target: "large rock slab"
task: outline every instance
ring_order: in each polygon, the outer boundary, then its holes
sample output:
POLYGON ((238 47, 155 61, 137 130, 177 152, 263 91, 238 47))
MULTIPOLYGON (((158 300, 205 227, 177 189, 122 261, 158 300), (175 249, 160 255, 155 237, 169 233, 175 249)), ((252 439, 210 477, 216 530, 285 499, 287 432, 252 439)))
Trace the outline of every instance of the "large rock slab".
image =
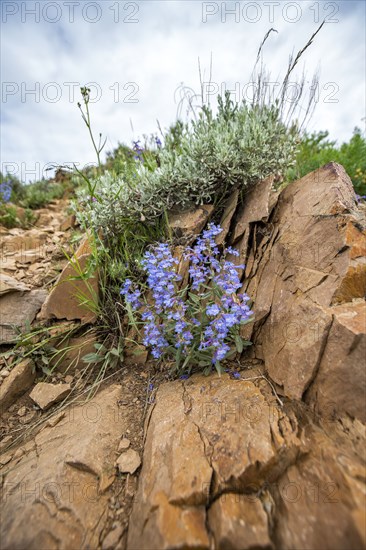
POLYGON ((352 304, 344 304, 332 307, 327 310, 332 317, 332 322, 321 358, 316 377, 306 396, 306 400, 318 412, 324 416, 331 417, 340 411, 360 420, 366 424, 366 373, 365 369, 366 349, 366 302, 361 302, 352 304))
POLYGON ((365 461, 356 456, 347 439, 333 441, 316 427, 308 426, 306 433, 307 445, 312 451, 300 461, 290 467, 276 483, 268 486, 272 498, 274 531, 274 538, 278 548, 285 550, 319 549, 332 550, 362 549, 366 547, 365 461))
POLYGON ((0 308, 1 312, 0 321, 0 344, 12 342, 16 339, 18 332, 14 326, 21 332, 27 331, 27 325, 33 322, 37 314, 40 310, 47 296, 47 291, 42 289, 27 291, 18 290, 6 292, 0 298, 0 308))
POLYGON ((39 315, 40 319, 53 319, 80 320, 84 323, 92 323, 96 321, 96 315, 93 309, 93 305, 97 307, 98 299, 98 276, 97 272, 93 273, 90 278, 83 280, 80 274, 84 274, 88 271, 91 254, 90 237, 86 236, 80 245, 73 258, 66 266, 63 270, 55 286, 51 291, 46 300, 39 315), (92 309, 84 302, 89 302, 92 304, 92 309))
MULTIPOLYGON (((264 361, 271 377, 283 390, 288 397, 301 399, 316 378, 333 322, 333 313, 329 308, 338 304, 348 303, 355 299, 364 299, 366 291, 366 263, 364 254, 366 247, 366 221, 362 212, 358 209, 352 184, 342 166, 331 163, 287 186, 280 195, 270 218, 251 227, 251 246, 248 255, 243 288, 254 300, 255 324, 245 327, 244 336, 254 339, 253 351, 264 361)), ((344 356, 343 344, 345 335, 334 342, 332 349, 334 356, 344 356)), ((353 390, 358 396, 359 381, 357 376, 348 379, 350 394, 353 390)), ((362 345, 359 338, 353 342, 356 347, 362 345)), ((346 411, 339 402, 339 414, 346 411)))
POLYGON ((22 449, 25 454, 16 462, 10 461, 3 470, 1 538, 3 548, 22 548, 45 550, 89 549, 99 547, 99 538, 106 524, 108 512, 108 498, 104 492, 114 478, 115 472, 113 456, 118 446, 119 439, 126 428, 119 414, 118 401, 121 397, 121 387, 114 385, 101 392, 90 401, 74 406, 70 406, 61 413, 59 422, 53 427, 44 427, 31 444, 26 444, 22 449))
POLYGON ((238 550, 250 550, 254 548, 269 550, 273 549, 274 547, 269 535, 267 515, 260 500, 249 495, 228 493, 221 496, 213 503, 209 510, 208 517, 209 526, 214 538, 215 544, 217 549, 238 550))
MULTIPOLYGON (((185 383, 179 381, 165 384, 159 388, 148 428, 139 488, 130 521, 128 540, 128 549, 209 548, 209 536, 206 529, 207 509, 211 502, 224 491, 231 492, 257 491, 267 479, 274 479, 284 472, 287 466, 294 462, 300 451, 298 438, 289 424, 287 441, 278 434, 279 450, 273 443, 273 433, 279 434, 278 423, 283 414, 276 409, 271 410, 258 388, 251 382, 238 382, 227 377, 209 377, 198 376, 185 383)), ((218 530, 217 539, 224 537, 218 530)))
POLYGON ((156 402, 148 418, 143 464, 129 525, 127 548, 136 550, 187 549, 233 550, 254 549, 317 550, 321 548, 344 550, 364 547, 365 485, 366 474, 362 443, 366 435, 357 421, 327 426, 330 435, 326 434, 321 426, 315 426, 306 406, 300 403, 289 404, 281 408, 264 379, 260 390, 252 381, 234 380, 225 375, 208 377, 196 375, 186 382, 179 381, 163 384, 156 393, 156 402))

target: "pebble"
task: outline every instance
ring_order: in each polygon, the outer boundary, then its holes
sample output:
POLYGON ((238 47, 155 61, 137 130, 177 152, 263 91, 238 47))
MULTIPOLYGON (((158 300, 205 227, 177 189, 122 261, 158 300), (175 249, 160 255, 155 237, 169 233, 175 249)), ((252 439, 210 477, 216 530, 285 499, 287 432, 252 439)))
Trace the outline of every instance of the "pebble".
POLYGON ((128 450, 122 453, 118 459, 116 463, 120 473, 128 473, 132 474, 138 469, 141 464, 141 460, 139 455, 136 451, 132 449, 128 449, 128 450))
POLYGON ((120 442, 119 444, 118 451, 121 452, 124 450, 128 449, 130 445, 130 440, 126 438, 123 438, 120 442))
POLYGON ((21 417, 24 416, 27 412, 27 408, 24 406, 20 408, 19 409, 17 414, 21 417))
POLYGON ((20 423, 25 424, 27 424, 33 420, 33 419, 36 415, 37 414, 36 411, 30 411, 29 413, 19 419, 20 423))
POLYGON ((0 371, 0 376, 3 378, 5 378, 9 376, 10 372, 6 369, 5 368, 0 371))

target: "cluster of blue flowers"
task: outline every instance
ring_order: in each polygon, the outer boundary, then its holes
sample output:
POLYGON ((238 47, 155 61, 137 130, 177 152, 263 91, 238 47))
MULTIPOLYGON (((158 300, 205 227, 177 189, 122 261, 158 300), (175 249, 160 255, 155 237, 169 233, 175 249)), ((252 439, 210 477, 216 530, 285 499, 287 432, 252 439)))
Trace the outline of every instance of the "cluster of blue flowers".
POLYGON ((0 200, 5 203, 10 201, 12 190, 12 183, 9 179, 9 181, 5 181, 1 183, 0 184, 0 200))
POLYGON ((181 277, 177 273, 178 260, 173 257, 168 244, 160 244, 145 253, 142 265, 147 275, 147 283, 149 290, 146 304, 142 304, 140 290, 127 278, 120 292, 135 311, 141 309, 141 317, 144 324, 144 345, 151 348, 153 357, 159 360, 165 352, 169 354, 175 349, 183 357, 192 356, 192 352, 209 352, 212 363, 216 365, 226 356, 230 349, 227 341, 231 330, 249 319, 252 313, 247 303, 249 298, 246 294, 236 295, 236 292, 241 286, 238 270, 243 269, 243 265, 237 266, 226 258, 226 254, 239 255, 235 249, 227 248, 221 258, 219 249, 215 242, 215 238, 222 230, 218 225, 211 225, 197 241, 195 246, 186 250, 185 256, 190 262, 190 289, 196 293, 177 290, 181 277), (207 306, 207 291, 212 299, 207 306))
POLYGON ((242 286, 239 275, 238 270, 244 269, 244 265, 237 265, 226 259, 226 255, 239 256, 239 251, 230 247, 226 249, 223 257, 219 258, 219 250, 214 238, 222 232, 222 227, 212 224, 202 235, 198 240, 194 248, 189 250, 186 256, 190 261, 191 266, 189 271, 192 279, 192 288, 198 290, 210 280, 214 286, 220 290, 219 301, 207 306, 206 313, 210 320, 203 333, 203 337, 199 345, 199 349, 213 348, 213 363, 223 360, 231 348, 226 342, 228 336, 231 329, 249 319, 253 313, 247 304, 249 297, 245 294, 236 295, 237 290, 242 286))

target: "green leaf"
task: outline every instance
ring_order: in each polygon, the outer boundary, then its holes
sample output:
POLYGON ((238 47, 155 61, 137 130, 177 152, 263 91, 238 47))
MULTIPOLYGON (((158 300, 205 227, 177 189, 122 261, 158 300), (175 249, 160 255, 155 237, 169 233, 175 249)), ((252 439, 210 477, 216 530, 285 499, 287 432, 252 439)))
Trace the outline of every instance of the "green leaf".
POLYGON ((201 302, 201 297, 200 297, 196 295, 191 292, 188 293, 190 299, 196 304, 200 304, 201 302))
POLYGON ((242 353, 243 349, 243 341, 242 337, 238 334, 237 333, 234 337, 235 343, 236 345, 236 349, 238 353, 242 353))
POLYGON ((103 361, 104 359, 104 357, 102 357, 95 353, 90 353, 83 356, 82 361, 86 363, 99 363, 103 361))
POLYGON ((216 370, 219 375, 220 377, 221 375, 224 371, 225 370, 221 367, 220 362, 217 361, 215 364, 215 366, 216 370))
POLYGON ((41 369, 43 373, 49 376, 53 375, 52 374, 52 372, 48 367, 41 365, 41 369))

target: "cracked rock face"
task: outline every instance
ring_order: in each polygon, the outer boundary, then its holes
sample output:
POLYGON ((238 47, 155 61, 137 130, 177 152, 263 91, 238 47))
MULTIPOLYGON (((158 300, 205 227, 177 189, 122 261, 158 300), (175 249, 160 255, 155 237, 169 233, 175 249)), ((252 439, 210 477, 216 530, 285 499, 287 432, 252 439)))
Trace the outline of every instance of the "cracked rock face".
MULTIPOLYGON (((137 549, 184 548, 187 542, 189 548, 209 548, 210 530, 207 530, 208 508, 212 519, 222 512, 222 523, 226 523, 223 517, 234 504, 229 499, 226 503, 223 495, 258 491, 267 479, 277 479, 288 465, 294 462, 300 451, 300 442, 293 430, 286 441, 278 433, 278 423, 283 414, 268 404, 257 387, 251 382, 238 383, 228 377, 208 377, 198 376, 186 383, 174 382, 164 385, 158 390, 156 406, 153 411, 148 429, 140 485, 130 523, 128 548, 137 549), (195 524, 195 529, 188 534, 188 519, 195 524), (210 505, 214 499, 216 503, 211 513, 210 505), (280 444, 277 451, 273 438, 280 444)), ((232 532, 238 534, 234 525, 217 525, 214 537, 217 541, 224 540, 232 532)), ((263 525, 263 509, 259 512, 257 504, 255 510, 249 507, 247 511, 248 518, 260 517, 263 525)), ((257 535, 264 547, 269 544, 268 533, 266 528, 264 535, 252 533, 253 541, 257 535)), ((240 509, 246 505, 241 503, 236 511, 237 519, 240 524, 240 509)))
POLYGON ((83 300, 89 300, 94 304, 98 299, 98 273, 94 272, 90 278, 85 281, 80 279, 80 273, 87 272, 91 254, 91 247, 87 235, 81 243, 73 258, 65 267, 57 280, 56 284, 47 297, 42 307, 39 317, 41 319, 63 319, 72 320, 79 319, 84 323, 93 323, 97 320, 94 312, 80 301, 82 297, 83 300))
POLYGON ((243 335, 254 340, 253 350, 257 357, 264 360, 270 377, 283 388, 285 395, 294 399, 307 398, 306 392, 321 396, 318 405, 319 412, 326 414, 331 409, 338 415, 348 413, 366 421, 365 408, 360 406, 360 396, 366 387, 365 374, 357 367, 364 352, 366 334, 365 325, 366 265, 366 220, 362 211, 358 209, 351 181, 340 164, 330 163, 286 187, 276 198, 278 202, 274 205, 270 194, 262 195, 273 208, 262 208, 255 217, 255 195, 248 195, 231 233, 232 244, 236 244, 241 254, 240 262, 247 264, 243 288, 254 301, 255 324, 244 328, 243 335), (340 304, 350 312, 357 306, 359 319, 357 328, 348 323, 340 312, 340 304), (352 365, 353 376, 346 375, 347 395, 336 400, 335 387, 340 390, 346 369, 352 365), (325 373, 338 383, 330 382, 332 389, 326 390, 325 373), (322 371, 320 387, 316 381, 322 371), (356 306, 354 300, 359 300, 362 305, 356 306), (330 357, 336 360, 330 367, 330 357), (314 382, 318 389, 310 389, 314 382))
POLYGON ((24 446, 24 451, 17 463, 11 462, 2 469, 4 480, 2 490, 1 539, 3 548, 23 548, 45 550, 54 550, 97 548, 100 534, 105 524, 108 509, 107 498, 104 491, 114 479, 115 467, 110 458, 118 445, 121 433, 121 422, 119 417, 117 401, 121 396, 121 386, 111 386, 99 394, 91 401, 75 406, 71 406, 60 414, 60 420, 55 427, 44 427, 31 443, 24 446))
POLYGON ((47 291, 42 289, 36 290, 20 290, 22 287, 13 287, 10 291, 8 287, 1 295, 0 300, 1 315, 0 322, 0 344, 15 342, 18 333, 14 328, 14 324, 21 332, 27 332, 27 323, 32 323, 45 300, 47 296, 47 291))
MULTIPOLYGON (((229 379, 228 375, 207 377, 195 375, 187 382, 175 381, 159 387, 147 430, 143 467, 140 478, 138 491, 130 520, 127 546, 128 550, 195 549, 219 550, 276 549, 286 550, 362 548, 364 543, 361 517, 365 510, 364 499, 365 485, 364 478, 365 468, 361 455, 351 449, 345 433, 338 429, 333 440, 319 427, 315 427, 304 406, 301 412, 288 406, 285 413, 274 400, 269 401, 251 381, 229 379)), ((357 432, 351 424, 346 433, 357 432)))

